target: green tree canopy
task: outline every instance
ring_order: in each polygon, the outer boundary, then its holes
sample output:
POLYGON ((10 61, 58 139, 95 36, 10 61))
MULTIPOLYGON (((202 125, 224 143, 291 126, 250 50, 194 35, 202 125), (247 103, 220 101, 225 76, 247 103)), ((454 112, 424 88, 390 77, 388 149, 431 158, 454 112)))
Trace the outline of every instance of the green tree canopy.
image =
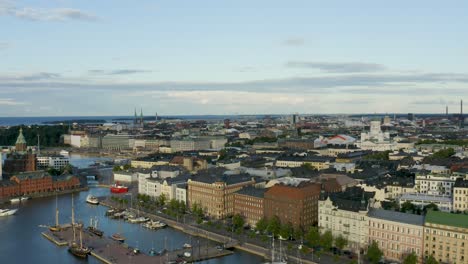
POLYGON ((333 239, 332 232, 328 230, 320 237, 320 244, 323 248, 327 250, 331 248, 333 244, 333 239))
POLYGON ((234 228, 234 229, 238 230, 243 228, 245 223, 244 218, 239 214, 235 214, 232 219, 233 224, 234 228))
POLYGON ((312 246, 318 246, 320 243, 320 234, 318 229, 319 228, 314 226, 310 228, 305 238, 308 243, 312 246))
POLYGON ((425 263, 428 264, 439 264, 439 262, 432 256, 434 255, 430 255, 426 260, 425 263))
POLYGON ((367 253, 367 259, 373 264, 378 264, 378 263, 381 259, 383 255, 383 253, 378 246, 377 242, 375 241, 373 241, 369 247, 367 253))
POLYGON ((260 219, 256 224, 256 229, 261 232, 263 233, 263 232, 267 230, 268 225, 268 221, 264 218, 260 219))
POLYGON ((280 231, 281 227, 281 223, 279 218, 277 216, 273 216, 270 220, 269 218, 268 224, 267 231, 273 234, 274 235, 278 235, 280 231))
POLYGON ((418 259, 417 255, 413 252, 409 254, 404 258, 403 263, 404 264, 416 264, 418 263, 418 259))
POLYGON ((348 244, 348 240, 344 237, 341 235, 339 235, 335 240, 335 246, 341 250, 348 244))

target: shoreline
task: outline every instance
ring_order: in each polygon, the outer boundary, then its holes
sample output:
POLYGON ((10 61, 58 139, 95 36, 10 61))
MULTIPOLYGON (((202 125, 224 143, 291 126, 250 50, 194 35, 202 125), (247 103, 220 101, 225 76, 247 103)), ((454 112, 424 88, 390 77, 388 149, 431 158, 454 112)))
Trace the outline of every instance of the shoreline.
MULTIPOLYGON (((229 237, 219 234, 197 227, 181 223, 165 217, 153 214, 140 211, 140 214, 165 222, 169 227, 182 232, 191 236, 204 238, 219 243, 223 243, 223 244, 227 241, 231 241, 232 248, 239 250, 262 257, 267 259, 270 253, 270 249, 267 249, 257 245, 249 243, 241 243, 237 240, 233 240, 229 237), (185 227, 190 227, 191 231, 190 229, 185 227)), ((298 263, 311 264, 317 264, 316 262, 305 259, 300 259, 292 255, 288 255, 288 258, 298 263)), ((99 204, 109 208, 113 208, 110 204, 101 201, 99 204)), ((132 211, 136 211, 136 209, 132 208, 127 208, 132 211)))
MULTIPOLYGON (((28 195, 26 196, 31 198, 29 199, 35 199, 49 197, 57 195, 62 195, 79 192, 86 191, 90 190, 88 186, 85 187, 83 187, 74 189, 66 190, 58 192, 51 192, 35 194, 28 195)), ((17 203, 11 203, 10 200, 16 197, 10 197, 12 198, 7 198, 0 201, 0 204, 8 204, 13 205, 17 203)))

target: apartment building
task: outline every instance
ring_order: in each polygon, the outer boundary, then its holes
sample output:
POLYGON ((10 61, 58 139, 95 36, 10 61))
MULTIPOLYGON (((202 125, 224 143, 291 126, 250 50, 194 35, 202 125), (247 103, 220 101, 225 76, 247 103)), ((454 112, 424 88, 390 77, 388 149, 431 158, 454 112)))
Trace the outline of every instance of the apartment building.
POLYGON ((365 192, 361 187, 352 187, 343 192, 326 194, 322 194, 319 204, 318 212, 319 216, 318 225, 321 232, 331 231, 334 237, 340 236, 340 235, 348 240, 348 246, 350 250, 357 252, 367 247, 368 243, 368 219, 367 215, 369 208, 373 201, 375 194, 374 192, 365 192))
POLYGON ((263 218, 264 214, 264 196, 267 189, 261 188, 257 188, 249 186, 242 189, 235 193, 234 198, 234 214, 238 214, 242 216, 247 224, 251 227, 255 227, 258 221, 263 218))
POLYGON ((369 245, 372 241, 376 241, 383 253, 386 259, 394 261, 400 261, 413 252, 417 255, 420 263, 422 263, 423 258, 424 238, 423 234, 424 216, 420 215, 410 214, 380 209, 375 209, 371 208, 368 213, 369 225, 369 245))
POLYGON ((424 256, 428 257, 432 255, 439 263, 462 264, 468 263, 468 215, 460 214, 453 214, 437 211, 429 211, 426 216, 424 227, 424 256))
POLYGON ((468 210, 468 180, 461 179, 457 179, 454 185, 453 190, 453 211, 460 212, 467 212, 468 210))
POLYGON ((297 229, 301 229, 306 230, 313 225, 317 223, 318 219, 318 202, 320 194, 320 184, 307 181, 296 181, 298 182, 287 184, 277 184, 268 189, 265 193, 264 208, 264 216, 269 219, 275 216, 279 218, 282 224, 286 224, 290 223, 297 229))
POLYGON ((221 219, 234 214, 234 193, 247 186, 255 185, 260 178, 252 176, 248 174, 230 175, 226 175, 218 170, 207 170, 193 176, 193 178, 188 180, 188 204, 191 209, 195 203, 196 204, 201 205, 208 216, 218 219, 221 219))

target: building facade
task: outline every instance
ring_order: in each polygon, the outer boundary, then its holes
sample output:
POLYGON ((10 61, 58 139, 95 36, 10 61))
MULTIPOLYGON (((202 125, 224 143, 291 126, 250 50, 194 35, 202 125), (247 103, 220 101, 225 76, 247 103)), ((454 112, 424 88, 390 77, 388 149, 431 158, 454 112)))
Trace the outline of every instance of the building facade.
POLYGON ((264 195, 267 189, 261 188, 250 187, 246 187, 235 193, 234 200, 234 214, 238 214, 244 218, 246 224, 247 224, 251 227, 255 227, 257 222, 264 217, 264 195))
POLYGON ((468 262, 468 215, 460 214, 453 214, 436 211, 429 211, 426 216, 424 227, 424 256, 428 257, 432 255, 439 263, 464 264, 468 262))
POLYGON ((468 180, 461 179, 457 179, 454 185, 453 192, 453 210, 457 212, 467 212, 468 210, 468 180))
POLYGON ((200 205, 208 216, 218 219, 221 219, 234 214, 234 193, 247 186, 255 185, 255 178, 247 174, 235 175, 211 175, 206 173, 195 175, 193 178, 188 180, 188 204, 191 209, 195 204, 200 205))
POLYGON ((282 224, 286 224, 290 223, 297 229, 306 230, 318 222, 318 203, 320 192, 321 184, 309 182, 301 182, 296 185, 277 184, 268 189, 265 193, 264 204, 264 215, 268 220, 275 216, 279 218, 282 224))
POLYGON ((369 245, 373 241, 377 242, 378 246, 382 251, 386 259, 394 261, 400 261, 413 252, 417 255, 420 263, 422 263, 423 259, 424 238, 423 234, 424 216, 420 215, 409 214, 381 209, 370 209, 368 215, 369 225, 369 245))

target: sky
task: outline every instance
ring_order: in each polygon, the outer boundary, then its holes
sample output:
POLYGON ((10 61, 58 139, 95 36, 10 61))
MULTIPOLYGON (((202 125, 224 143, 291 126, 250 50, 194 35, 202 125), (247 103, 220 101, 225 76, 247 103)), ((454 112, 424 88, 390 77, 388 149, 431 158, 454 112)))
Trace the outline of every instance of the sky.
POLYGON ((244 0, 229 1, 211 0, 76 0, 0 0, 0 116, 71 116, 132 115, 136 107, 148 115, 248 114, 392 113, 444 113, 447 104, 450 112, 459 111, 459 100, 468 100, 468 1, 395 0, 387 1, 244 0))

